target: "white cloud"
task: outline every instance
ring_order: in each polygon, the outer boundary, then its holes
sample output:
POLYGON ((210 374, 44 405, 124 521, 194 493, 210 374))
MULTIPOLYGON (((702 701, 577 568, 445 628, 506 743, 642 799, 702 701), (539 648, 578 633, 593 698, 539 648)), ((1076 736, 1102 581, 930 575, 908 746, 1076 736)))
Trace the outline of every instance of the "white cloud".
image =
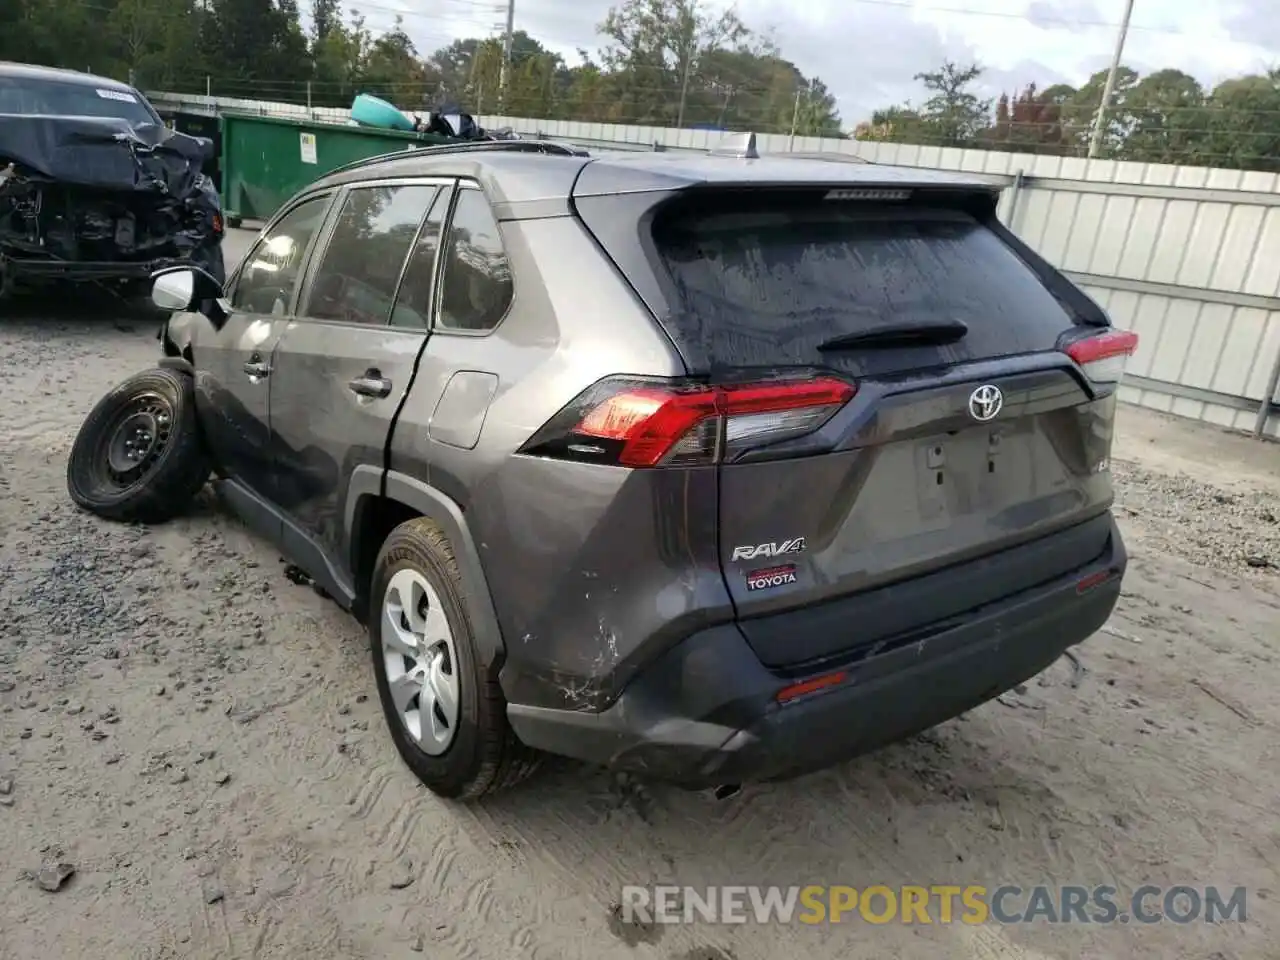
MULTIPOLYGON (((735 3, 742 20, 758 31, 770 30, 783 53, 807 75, 819 75, 837 97, 843 118, 851 126, 877 107, 910 99, 919 102, 922 92, 913 75, 936 67, 945 59, 981 63, 987 70, 984 93, 994 94, 1033 82, 1042 88, 1058 81, 1079 84, 1109 63, 1124 0, 742 0, 735 3)), ((1231 76, 1280 64, 1280 18, 1275 15, 1275 0, 1137 0, 1123 61, 1141 72, 1171 66, 1187 70, 1209 86, 1231 76)), ((424 55, 458 37, 498 34, 505 16, 505 2, 492 0, 379 0, 371 6, 352 0, 373 28, 388 27, 397 8, 405 12, 405 27, 424 55)), ((516 0, 515 25, 573 61, 576 48, 597 49, 602 42, 595 29, 612 5, 611 0, 576 0, 572 6, 548 0, 516 0)), ((728 0, 706 0, 708 6, 728 7, 728 0)))

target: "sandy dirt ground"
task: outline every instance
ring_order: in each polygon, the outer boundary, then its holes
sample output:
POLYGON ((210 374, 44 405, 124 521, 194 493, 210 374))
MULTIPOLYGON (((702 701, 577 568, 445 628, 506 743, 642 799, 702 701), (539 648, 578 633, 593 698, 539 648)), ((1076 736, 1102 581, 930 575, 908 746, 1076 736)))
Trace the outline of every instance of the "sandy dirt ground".
POLYGON ((1280 951, 1280 449, 1135 409, 1123 410, 1114 461, 1120 518, 1132 557, 1124 595, 1111 624, 1079 649, 1080 670, 1064 659, 1022 689, 911 741, 793 783, 754 788, 723 802, 557 760, 526 785, 476 807, 438 801, 403 768, 384 732, 362 631, 333 604, 285 578, 282 559, 206 498, 191 517, 154 529, 113 525, 76 512, 64 491, 65 455, 83 415, 113 383, 153 363, 155 323, 116 309, 62 307, 0 320, 0 958, 427 958, 469 960, 847 960, 899 958, 1276 958, 1280 951), (1127 893, 1143 884, 1248 887, 1247 922, 1135 925, 866 924, 625 926, 611 912, 624 884, 984 884, 1110 884, 1127 893), (76 869, 55 893, 40 886, 40 865, 62 860, 76 869))

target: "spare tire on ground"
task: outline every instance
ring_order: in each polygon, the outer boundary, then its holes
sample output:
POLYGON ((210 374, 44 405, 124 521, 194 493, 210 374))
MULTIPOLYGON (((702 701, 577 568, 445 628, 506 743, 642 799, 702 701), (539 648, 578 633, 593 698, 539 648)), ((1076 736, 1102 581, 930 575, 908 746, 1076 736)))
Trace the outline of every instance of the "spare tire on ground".
POLYGON ((211 474, 212 466, 197 425, 193 377, 179 369, 157 368, 135 375, 104 396, 88 414, 76 437, 67 463, 67 485, 72 500, 81 508, 108 519, 130 522, 161 523, 187 510, 211 474))

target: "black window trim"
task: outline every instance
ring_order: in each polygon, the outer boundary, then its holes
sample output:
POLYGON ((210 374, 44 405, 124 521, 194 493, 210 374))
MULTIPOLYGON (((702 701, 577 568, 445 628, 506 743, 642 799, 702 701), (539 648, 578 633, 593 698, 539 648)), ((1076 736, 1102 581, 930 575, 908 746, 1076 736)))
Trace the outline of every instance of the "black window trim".
POLYGON ((434 279, 431 324, 431 335, 448 336, 476 339, 487 337, 499 330, 510 314, 516 300, 516 280, 508 246, 502 233, 502 226, 493 205, 478 182, 468 178, 459 178, 452 196, 442 235, 441 251, 437 258, 437 273, 434 279), (448 248, 456 208, 465 191, 473 191, 479 194, 487 206, 494 221, 495 228, 511 272, 512 293, 501 317, 490 327, 484 330, 468 330, 443 327, 440 323, 440 304, 446 258, 444 254, 448 248))
POLYGON ((286 316, 293 316, 293 311, 296 307, 298 294, 301 289, 310 255, 333 210, 333 196, 335 191, 331 188, 311 192, 298 197, 286 206, 277 211, 262 228, 242 259, 224 285, 224 296, 228 302, 234 305, 236 293, 246 264, 276 226, 293 212, 305 204, 318 199, 327 200, 327 205, 322 214, 319 227, 313 234, 303 255, 299 281, 295 286, 286 316))
POLYGON ((435 334, 435 315, 444 258, 442 254, 445 247, 455 199, 459 192, 459 186, 456 178, 445 178, 440 190, 428 206, 421 220, 402 265, 392 300, 392 308, 388 317, 387 326, 399 330, 418 332, 425 336, 435 334), (432 273, 428 285, 428 307, 427 326, 421 329, 398 326, 392 323, 410 262, 433 210, 440 203, 444 203, 444 213, 441 219, 441 233, 432 265, 432 273))
MULTIPOLYGON (((317 244, 313 244, 307 252, 302 275, 289 316, 295 322, 347 328, 391 327, 390 319, 394 310, 395 296, 392 300, 393 307, 383 324, 370 324, 311 317, 300 312, 302 305, 308 302, 316 270, 328 248, 349 194, 357 190, 385 187, 434 186, 438 189, 421 216, 413 238, 402 262, 395 289, 397 297, 408 260, 425 221, 438 199, 441 189, 451 189, 454 178, 438 176, 406 177, 381 178, 351 182, 334 188, 335 196, 316 236, 317 244)), ((424 335, 430 331, 422 330, 424 335)), ((406 330, 410 328, 395 327, 406 330)))

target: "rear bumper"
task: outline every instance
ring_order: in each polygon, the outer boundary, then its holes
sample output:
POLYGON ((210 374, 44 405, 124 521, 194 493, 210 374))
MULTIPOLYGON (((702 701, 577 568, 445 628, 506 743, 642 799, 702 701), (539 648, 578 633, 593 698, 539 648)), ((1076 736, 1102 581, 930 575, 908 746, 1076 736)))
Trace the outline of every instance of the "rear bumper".
POLYGON ((779 705, 777 691, 807 677, 782 677, 763 666, 734 624, 698 632, 662 656, 634 679, 611 707, 597 714, 511 704, 508 717, 516 734, 531 747, 696 788, 787 778, 850 758, 944 722, 987 701, 1044 670, 1072 646, 1088 638, 1107 621, 1118 599, 1128 555, 1114 520, 1108 546, 1097 559, 1066 576, 987 605, 904 640, 902 644, 854 663, 826 665, 818 674, 844 673, 841 682, 779 705), (1081 592, 1080 584, 1091 577, 1099 581, 1081 592))

